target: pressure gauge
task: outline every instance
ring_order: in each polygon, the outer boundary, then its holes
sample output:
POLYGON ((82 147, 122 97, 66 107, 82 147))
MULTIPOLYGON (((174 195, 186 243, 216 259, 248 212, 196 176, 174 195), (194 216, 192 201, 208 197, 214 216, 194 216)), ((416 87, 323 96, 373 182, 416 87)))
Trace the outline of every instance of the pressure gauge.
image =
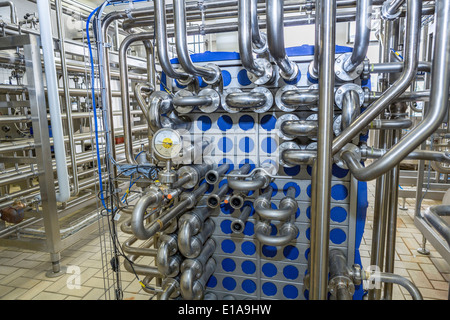
POLYGON ((153 149, 158 157, 164 160, 169 160, 174 158, 178 156, 181 150, 182 146, 182 141, 181 137, 178 132, 172 129, 168 128, 164 128, 157 131, 154 135, 152 142, 153 149))

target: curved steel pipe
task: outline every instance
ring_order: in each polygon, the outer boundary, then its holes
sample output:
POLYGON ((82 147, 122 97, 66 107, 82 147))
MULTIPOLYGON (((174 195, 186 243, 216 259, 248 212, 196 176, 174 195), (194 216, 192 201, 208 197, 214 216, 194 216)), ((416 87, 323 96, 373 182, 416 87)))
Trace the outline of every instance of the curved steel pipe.
POLYGON ((354 45, 353 51, 351 56, 344 62, 343 67, 344 71, 349 72, 353 71, 359 65, 363 62, 366 56, 370 41, 372 6, 372 0, 361 0, 357 2, 357 10, 356 27, 354 45))
POLYGON ((221 203, 224 199, 229 189, 228 184, 226 183, 222 185, 218 191, 217 194, 210 194, 207 199, 207 203, 208 207, 213 208, 217 208, 221 203))
POLYGON ((291 137, 316 136, 318 129, 318 125, 317 121, 311 120, 290 120, 282 122, 280 129, 284 135, 291 137))
POLYGON ((7 5, 10 9, 10 22, 13 24, 18 24, 17 11, 14 2, 10 1, 1 1, 0 3, 0 7, 7 7, 7 5))
MULTIPOLYGON (((256 63, 254 57, 253 59, 252 42, 252 0, 242 0, 238 2, 238 29, 239 51, 242 64, 246 70, 250 72, 259 78, 264 75, 264 68, 256 63)), ((255 13, 256 15, 256 10, 253 10, 255 13)))
POLYGON ((273 189, 270 185, 254 202, 255 212, 263 219, 270 220, 274 220, 285 221, 292 217, 296 212, 298 208, 297 200, 296 202, 295 197, 296 192, 294 187, 289 187, 286 192, 286 196, 280 201, 278 209, 272 209, 271 204, 271 197, 273 189))
POLYGON ((332 155, 337 153, 369 124, 374 119, 403 92, 408 88, 411 82, 415 77, 417 73, 418 59, 419 37, 421 11, 422 7, 422 2, 418 0, 408 0, 407 13, 405 53, 405 67, 401 76, 394 84, 387 89, 382 97, 369 106, 361 116, 360 116, 333 141, 332 155))
POLYGON ((281 157, 285 163, 289 164, 290 165, 300 165, 305 164, 312 165, 316 159, 317 153, 316 151, 306 150, 290 149, 286 149, 281 153, 281 157))
POLYGON ((221 79, 221 74, 220 69, 216 69, 209 67, 198 66, 194 65, 191 59, 189 54, 187 41, 186 18, 186 5, 184 0, 173 0, 174 9, 174 13, 175 19, 174 19, 176 42, 176 47, 178 59, 180 64, 187 73, 194 76, 199 76, 203 78, 208 84, 213 84, 219 82, 221 79))
POLYGON ((122 96, 121 100, 122 108, 123 125, 124 131, 124 136, 125 154, 127 162, 131 164, 137 164, 137 163, 134 157, 132 146, 132 121, 130 109, 130 96, 128 82, 128 72, 127 55, 127 51, 130 45, 134 42, 139 41, 143 41, 148 40, 153 38, 153 33, 140 33, 138 34, 131 34, 124 39, 121 44, 119 50, 119 58, 120 80, 120 87, 122 96))
POLYGON ((207 219, 204 223, 199 233, 193 236, 193 235, 187 232, 179 234, 179 239, 178 243, 179 249, 183 256, 187 258, 193 258, 197 257, 200 253, 206 240, 211 236, 214 231, 215 225, 213 219, 207 219))
POLYGON ((183 71, 178 71, 173 68, 168 55, 169 50, 167 42, 167 32, 166 9, 165 0, 154 0, 155 27, 157 42, 157 48, 159 60, 159 63, 166 76, 174 79, 178 79, 184 82, 190 79, 189 75, 183 71))
POLYGON ((298 90, 290 90, 286 91, 282 94, 281 99, 283 103, 289 106, 303 106, 314 105, 318 103, 319 99, 319 93, 318 89, 300 89, 298 90))
MULTIPOLYGON (((262 188, 270 184, 272 178, 264 172, 254 169, 253 172, 258 171, 250 177, 250 180, 243 180, 239 178, 235 177, 227 177, 228 185, 231 189, 237 191, 254 191, 262 188)), ((267 168, 273 175, 275 167, 268 163, 267 168)), ((245 174, 242 170, 245 165, 239 170, 238 170, 237 174, 245 174)), ((234 170, 228 175, 235 175, 234 170)), ((247 168, 250 169, 250 166, 247 168)), ((264 168, 266 167, 261 167, 264 168)))
MULTIPOLYGON (((432 72, 430 106, 429 110, 421 122, 407 134, 382 157, 364 169, 362 170, 355 166, 355 161, 351 153, 343 151, 342 157, 350 161, 350 165, 354 172, 356 179, 367 181, 375 178, 391 169, 395 166, 404 158, 413 151, 439 127, 445 118, 447 111, 449 94, 448 90, 450 83, 450 70, 448 66, 450 63, 450 40, 447 35, 450 33, 450 3, 445 2, 443 3, 439 2, 437 5, 440 10, 436 10, 436 26, 435 49, 433 68, 432 72)), ((409 10, 415 12, 416 10, 420 11, 421 3, 417 4, 415 0, 408 0, 408 6, 409 10)), ((420 26, 420 19, 417 19, 416 23, 420 26)))
POLYGON ((185 257, 192 258, 198 255, 205 240, 207 239, 203 237, 208 234, 209 231, 213 232, 214 224, 212 225, 212 229, 208 218, 212 210, 208 207, 203 207, 201 208, 197 208, 181 217, 178 222, 179 227, 178 234, 178 247, 180 251, 185 257), (198 238, 193 236, 198 235, 198 238))
POLYGON ((297 64, 288 59, 285 49, 284 36, 284 9, 283 4, 284 0, 266 0, 266 12, 271 13, 267 15, 267 40, 270 54, 271 54, 280 70, 280 74, 283 79, 290 81, 295 79, 298 75, 299 70, 297 64))
POLYGON ((158 188, 154 187, 150 187, 150 190, 141 197, 138 201, 134 207, 131 220, 131 229, 133 233, 137 238, 141 240, 145 240, 149 238, 153 235, 144 225, 144 218, 146 209, 150 206, 156 207, 160 205, 162 201, 164 196, 162 192, 158 188))
POLYGON ((211 105, 212 103, 212 98, 208 96, 184 96, 186 97, 175 96, 172 101, 175 106, 202 106, 211 105))
POLYGON ((360 110, 360 100, 359 96, 357 92, 353 90, 349 90, 343 95, 342 106, 342 113, 341 126, 342 130, 344 130, 351 125, 355 118, 359 116, 360 110))
POLYGON ((176 255, 178 247, 177 246, 177 234, 170 234, 161 236, 156 258, 156 264, 159 272, 166 277, 172 277, 178 274, 181 262, 181 257, 178 255, 176 255))
POLYGON ((368 129, 389 130, 403 129, 407 129, 411 127, 413 123, 411 119, 407 119, 403 118, 405 119, 376 119, 370 123, 368 129))
POLYGON ((258 7, 257 9, 258 0, 250 0, 251 12, 251 24, 252 34, 251 39, 253 44, 256 49, 255 51, 262 54, 263 53, 267 50, 267 39, 262 34, 260 31, 258 21, 258 7))
MULTIPOLYGON (((184 290, 180 283, 181 293, 183 299, 188 300, 199 300, 203 299, 206 287, 206 284, 211 276, 214 272, 216 268, 216 263, 215 261, 211 256, 206 263, 203 273, 198 280, 194 281, 192 287, 189 287, 189 290, 184 290)), ((187 279, 185 283, 189 283, 190 279, 187 279)))
POLYGON ((256 108, 261 107, 265 105, 267 101, 267 97, 263 93, 253 92, 238 92, 234 93, 231 93, 227 95, 225 99, 226 103, 229 107, 238 108, 256 108))
POLYGON ((283 246, 289 243, 297 237, 298 233, 298 228, 294 224, 289 222, 284 224, 280 227, 279 236, 274 236, 270 235, 272 229, 271 225, 267 222, 258 222, 255 227, 255 235, 258 240, 262 243, 266 245, 273 246, 283 246))
POLYGON ((413 300, 423 300, 423 298, 418 288, 409 280, 401 276, 395 274, 389 273, 380 272, 378 273, 371 274, 368 280, 374 282, 381 282, 397 284, 405 288, 409 293, 412 296, 413 300))

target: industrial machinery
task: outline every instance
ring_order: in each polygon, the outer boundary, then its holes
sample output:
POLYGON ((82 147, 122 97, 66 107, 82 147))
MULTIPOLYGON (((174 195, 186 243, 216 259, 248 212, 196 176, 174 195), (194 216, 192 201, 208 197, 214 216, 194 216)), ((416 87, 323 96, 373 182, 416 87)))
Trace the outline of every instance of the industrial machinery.
MULTIPOLYGON (((1 85, 2 126, 1 161, 4 165, 0 236, 3 243, 48 250, 54 267, 49 276, 60 274, 59 253, 68 244, 98 225, 102 231, 105 267, 113 269, 113 298, 121 299, 120 272, 133 273, 149 296, 159 299, 209 300, 246 299, 352 299, 392 299, 392 284, 402 285, 415 300, 423 298, 412 282, 394 273, 395 237, 401 160, 418 160, 422 172, 425 161, 432 172, 448 174, 450 157, 447 152, 450 48, 450 1, 395 0, 327 1, 240 0, 106 1, 95 9, 81 5, 79 18, 67 5, 75 1, 55 1, 58 34, 55 60, 48 0, 37 0, 38 18, 31 13, 18 23, 14 3, 0 3, 11 8, 11 24, 4 24, 0 50, 15 50, 2 56, 2 67, 11 71, 15 83, 1 85), (376 179, 371 266, 362 266, 359 250, 368 209, 367 181, 376 179), (222 34, 232 34, 237 51, 196 50, 196 36, 201 36, 212 50, 222 34), (313 43, 305 43, 301 34, 295 37, 296 46, 285 45, 285 31, 292 27, 313 25, 313 43), (352 23, 353 43, 337 45, 337 25, 352 23), (72 40, 65 40, 64 15, 83 23, 72 40), (375 38, 380 61, 370 61, 367 56, 369 46, 375 38), (130 235, 125 243, 118 243, 118 231, 130 235), (25 181, 17 192, 9 189, 18 181, 25 181)), ((438 241, 442 256, 449 260, 449 206, 433 207, 423 213, 419 208, 415 219, 431 242, 438 241)), ((423 174, 418 189, 422 192, 423 174)))

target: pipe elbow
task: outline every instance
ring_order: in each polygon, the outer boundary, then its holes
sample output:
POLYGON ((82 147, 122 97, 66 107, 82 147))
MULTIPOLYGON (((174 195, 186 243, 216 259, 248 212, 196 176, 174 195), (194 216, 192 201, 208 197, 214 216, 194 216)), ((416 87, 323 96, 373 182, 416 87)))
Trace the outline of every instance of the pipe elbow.
POLYGON ((256 225, 255 231, 255 235, 258 240, 262 243, 266 245, 273 246, 283 246, 289 243, 297 237, 298 233, 298 228, 294 224, 290 223, 286 223, 281 227, 279 236, 270 236, 271 229, 271 225, 267 222, 261 222, 256 225))
POLYGON ((163 194, 160 190, 156 188, 152 188, 150 191, 140 198, 136 204, 133 210, 131 220, 131 230, 134 235, 140 240, 144 240, 148 239, 155 234, 159 230, 154 230, 153 225, 155 224, 151 224, 149 228, 146 228, 144 224, 144 220, 146 209, 150 206, 158 206, 161 202, 163 198, 163 194))

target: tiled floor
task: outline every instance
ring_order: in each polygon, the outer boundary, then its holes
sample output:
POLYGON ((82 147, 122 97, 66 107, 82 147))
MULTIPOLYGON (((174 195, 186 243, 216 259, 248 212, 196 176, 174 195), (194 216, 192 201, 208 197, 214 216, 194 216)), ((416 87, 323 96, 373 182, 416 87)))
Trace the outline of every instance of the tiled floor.
MULTIPOLYGON (((48 254, 39 252, 0 247, 0 300, 28 300, 32 299, 39 300, 89 299, 87 300, 105 299, 105 285, 99 237, 95 234, 79 241, 61 253, 61 264, 70 268, 74 266, 79 268, 80 274, 80 286, 75 288, 74 273, 68 273, 58 278, 48 278, 45 274, 51 267, 48 254)), ((422 235, 415 227, 413 221, 413 213, 414 199, 407 199, 408 211, 399 210, 398 215, 395 272, 411 280, 417 285, 425 299, 441 299, 446 300, 448 296, 448 282, 450 278, 450 267, 428 243, 427 247, 431 253, 427 256, 419 255, 416 250, 422 240, 422 235)), ((367 267, 370 263, 369 255, 371 246, 374 188, 374 183, 369 183, 369 209, 367 215, 366 228, 360 250, 362 258, 363 267, 367 267)), ((122 266, 122 286, 125 300, 146 300, 150 298, 149 294, 144 292, 134 275, 125 271, 122 266)), ((393 296, 394 300, 412 299, 406 290, 394 284, 393 296)), ((119 234, 119 240, 123 243, 129 236, 125 234, 119 234)), ((435 202, 424 200, 423 208, 435 202)))

